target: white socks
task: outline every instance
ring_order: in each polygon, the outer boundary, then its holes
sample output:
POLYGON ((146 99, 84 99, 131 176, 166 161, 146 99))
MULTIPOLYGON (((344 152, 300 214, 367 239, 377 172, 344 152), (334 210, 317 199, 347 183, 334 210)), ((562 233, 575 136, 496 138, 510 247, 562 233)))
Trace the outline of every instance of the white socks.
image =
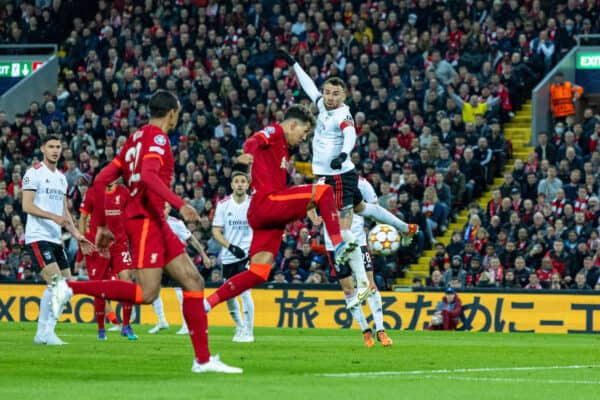
POLYGON ((37 329, 36 336, 40 336, 45 335, 48 323, 50 316, 50 310, 52 295, 52 287, 47 286, 44 291, 40 301, 40 309, 37 329))
POLYGON ((357 214, 362 216, 378 222, 387 224, 392 226, 402 233, 408 232, 409 228, 407 224, 395 216, 384 208, 376 204, 366 203, 364 210, 357 214))
POLYGON ((376 329, 376 331, 380 331, 385 329, 384 326, 383 320, 382 305, 382 301, 380 293, 378 290, 375 290, 368 298, 367 300, 372 314, 376 329))
MULTIPOLYGON (((359 306, 355 306, 350 309, 350 311, 354 319, 359 325, 361 329, 363 332, 368 329, 370 328, 363 313, 362 308, 359 306)), ((355 294, 351 296, 345 296, 345 299, 347 305, 356 294, 355 294)))
MULTIPOLYGON (((361 250, 358 245, 352 252, 348 261, 348 263, 355 276, 357 284, 357 288, 361 289, 368 287, 368 279, 366 273, 362 255, 361 250)), ((354 241, 354 237, 350 230, 341 230, 342 239, 348 243, 354 241)))
POLYGON ((152 303, 152 306, 159 320, 159 322, 166 322, 166 319, 164 311, 164 306, 161 298, 159 294, 156 300, 152 303))
POLYGON ((227 301, 227 306, 229 310, 230 314, 236 325, 236 327, 241 328, 244 326, 242 321, 240 307, 238 302, 236 298, 232 298, 228 300, 227 301))
POLYGON ((182 288, 178 287, 175 287, 174 289, 180 308, 181 315, 182 321, 182 330, 183 328, 187 329, 187 325, 183 313, 183 293, 182 288))
POLYGON ((242 304, 244 316, 245 327, 248 333, 252 333, 253 329, 254 317, 254 305, 250 290, 245 290, 240 296, 242 304))

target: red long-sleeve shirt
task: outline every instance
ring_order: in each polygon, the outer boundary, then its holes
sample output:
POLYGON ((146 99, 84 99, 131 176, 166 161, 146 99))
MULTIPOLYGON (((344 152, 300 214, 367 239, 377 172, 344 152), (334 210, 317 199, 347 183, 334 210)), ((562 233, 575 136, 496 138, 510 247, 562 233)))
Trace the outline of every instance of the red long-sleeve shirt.
POLYGON ((273 124, 256 133, 246 140, 244 147, 244 152, 252 155, 254 159, 251 169, 251 184, 255 198, 259 198, 264 197, 272 193, 286 189, 287 185, 287 168, 289 161, 289 154, 288 147, 283 130, 279 124, 273 124))

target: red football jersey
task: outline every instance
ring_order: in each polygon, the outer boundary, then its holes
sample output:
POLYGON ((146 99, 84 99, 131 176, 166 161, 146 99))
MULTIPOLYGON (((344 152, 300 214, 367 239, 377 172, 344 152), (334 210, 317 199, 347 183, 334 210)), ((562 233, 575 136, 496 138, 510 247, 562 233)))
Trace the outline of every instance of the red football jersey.
POLYGON ((88 189, 82 201, 80 208, 81 213, 89 216, 88 223, 84 236, 89 240, 93 242, 95 241, 99 218, 99 213, 103 211, 96 203, 98 200, 103 198, 101 192, 99 193, 98 185, 92 184, 88 189))
POLYGON ((128 190, 123 185, 115 185, 111 191, 107 190, 104 198, 106 226, 113 235, 115 239, 115 243, 128 243, 128 237, 125 230, 123 216, 124 216, 129 196, 128 190))
POLYGON ((251 154, 254 158, 251 170, 251 186, 255 193, 255 197, 261 197, 287 188, 287 169, 289 161, 289 154, 288 147, 283 130, 280 125, 275 124, 267 127, 262 130, 257 132, 247 140, 244 145, 244 152, 251 154))
POLYGON ((165 201, 153 192, 148 190, 140 181, 142 166, 145 159, 156 158, 160 160, 159 178, 169 188, 174 174, 174 159, 167 134, 157 127, 152 125, 145 125, 129 136, 123 147, 113 162, 120 168, 130 195, 127 205, 126 213, 127 217, 144 216, 159 219, 164 219, 164 207, 165 201))

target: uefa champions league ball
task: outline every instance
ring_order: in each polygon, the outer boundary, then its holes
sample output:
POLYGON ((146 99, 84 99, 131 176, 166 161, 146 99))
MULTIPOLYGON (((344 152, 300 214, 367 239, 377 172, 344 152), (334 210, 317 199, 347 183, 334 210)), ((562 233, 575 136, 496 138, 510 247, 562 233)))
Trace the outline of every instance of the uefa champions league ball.
POLYGON ((394 227, 384 224, 378 224, 368 233, 368 242, 370 250, 373 254, 386 256, 396 253, 400 245, 400 235, 394 227))

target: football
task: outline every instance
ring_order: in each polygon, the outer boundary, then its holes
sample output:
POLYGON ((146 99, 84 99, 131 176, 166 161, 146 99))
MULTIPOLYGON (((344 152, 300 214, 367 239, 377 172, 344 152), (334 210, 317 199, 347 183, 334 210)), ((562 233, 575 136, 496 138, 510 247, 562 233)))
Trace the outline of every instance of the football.
POLYGON ((393 254, 398 250, 400 243, 400 235, 394 227, 384 224, 378 224, 368 233, 368 243, 371 252, 376 255, 383 255, 385 256, 393 254))

